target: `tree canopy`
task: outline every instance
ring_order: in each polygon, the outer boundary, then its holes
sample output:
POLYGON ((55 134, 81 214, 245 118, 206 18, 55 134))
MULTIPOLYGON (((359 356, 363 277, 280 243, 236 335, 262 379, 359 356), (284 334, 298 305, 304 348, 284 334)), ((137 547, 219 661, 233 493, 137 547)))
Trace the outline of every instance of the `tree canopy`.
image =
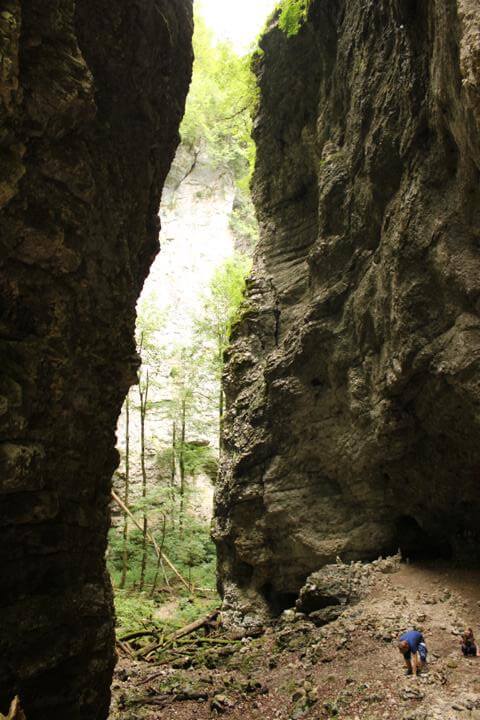
POLYGON ((256 83, 250 67, 250 56, 240 57, 229 42, 215 43, 213 35, 198 11, 195 14, 194 51, 195 55, 194 71, 184 119, 181 127, 182 141, 192 147, 205 149, 213 162, 231 170, 237 181, 241 181, 249 172, 254 160, 254 144, 251 138, 251 113, 256 94, 256 83))

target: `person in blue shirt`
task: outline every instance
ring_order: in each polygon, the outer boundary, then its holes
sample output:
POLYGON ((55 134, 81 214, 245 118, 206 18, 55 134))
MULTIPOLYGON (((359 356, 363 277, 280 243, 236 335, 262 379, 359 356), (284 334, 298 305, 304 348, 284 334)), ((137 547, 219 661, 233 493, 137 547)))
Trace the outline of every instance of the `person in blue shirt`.
POLYGON ((412 675, 416 676, 425 665, 427 660, 427 649, 422 632, 415 630, 411 630, 402 634, 399 639, 398 646, 400 652, 404 657, 406 668, 406 675, 412 675))

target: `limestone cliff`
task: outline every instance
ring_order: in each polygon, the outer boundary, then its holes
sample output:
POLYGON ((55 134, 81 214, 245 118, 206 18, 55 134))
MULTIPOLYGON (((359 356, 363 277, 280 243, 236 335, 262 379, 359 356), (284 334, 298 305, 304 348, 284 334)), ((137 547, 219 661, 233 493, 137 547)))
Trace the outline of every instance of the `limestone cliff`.
POLYGON ((306 575, 336 557, 366 559, 385 551, 449 555, 480 561, 480 316, 480 6, 476 0, 313 0, 306 25, 291 39, 273 26, 260 42, 264 53, 258 62, 261 102, 255 133, 259 153, 253 189, 262 232, 244 318, 236 329, 225 380, 229 407, 225 428, 226 457, 216 500, 215 536, 219 547, 219 576, 227 607, 237 605, 246 613, 259 601, 276 610, 290 604, 306 575))
POLYGON ((112 471, 116 467, 115 425, 127 388, 134 381, 137 361, 133 339, 135 302, 158 247, 160 193, 178 142, 178 131, 191 72, 191 0, 137 0, 127 3, 98 0, 4 0, 0 14, 0 500, 0 711, 5 711, 15 692, 21 695, 29 720, 98 720, 107 716, 114 655, 111 591, 104 564, 112 471))

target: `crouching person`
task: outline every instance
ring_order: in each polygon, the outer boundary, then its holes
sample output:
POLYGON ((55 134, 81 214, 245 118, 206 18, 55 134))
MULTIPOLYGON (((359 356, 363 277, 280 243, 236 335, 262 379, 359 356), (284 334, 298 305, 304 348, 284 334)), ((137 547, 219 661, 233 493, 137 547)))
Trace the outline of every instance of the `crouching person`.
POLYGON ((406 668, 406 675, 412 675, 416 676, 426 664, 427 660, 427 649, 422 632, 415 630, 411 630, 402 634, 399 639, 398 646, 400 652, 404 657, 406 668))
POLYGON ((469 627, 464 633, 462 637, 462 642, 461 646, 462 652, 465 657, 477 657, 479 654, 479 649, 474 637, 473 630, 469 627))

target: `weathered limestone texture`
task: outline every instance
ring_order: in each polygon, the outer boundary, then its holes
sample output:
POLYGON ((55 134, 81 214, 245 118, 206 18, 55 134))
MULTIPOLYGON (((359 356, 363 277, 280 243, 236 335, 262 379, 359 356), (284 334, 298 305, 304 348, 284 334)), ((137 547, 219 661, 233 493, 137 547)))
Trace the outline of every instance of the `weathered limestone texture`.
POLYGON ((244 318, 236 330, 226 377, 229 410, 225 430, 226 458, 216 500, 215 534, 220 551, 219 577, 226 604, 249 612, 258 601, 275 610, 289 605, 308 574, 340 555, 343 560, 368 559, 401 546, 404 553, 443 554, 480 561, 480 63, 480 5, 477 0, 313 0, 306 26, 290 40, 274 26, 260 42, 265 54, 257 63, 262 99, 255 132, 259 155, 253 189, 262 232, 244 318))
POLYGON ((137 361, 133 339, 135 302, 158 247, 160 193, 178 142, 178 131, 191 72, 191 0, 134 0, 128 3, 104 0, 5 0, 0 7, 0 588, 0 711, 5 712, 15 693, 20 694, 29 720, 99 720, 107 716, 114 652, 111 590, 104 563, 109 515, 110 480, 118 459, 115 447, 115 424, 127 389, 134 380, 137 361))

